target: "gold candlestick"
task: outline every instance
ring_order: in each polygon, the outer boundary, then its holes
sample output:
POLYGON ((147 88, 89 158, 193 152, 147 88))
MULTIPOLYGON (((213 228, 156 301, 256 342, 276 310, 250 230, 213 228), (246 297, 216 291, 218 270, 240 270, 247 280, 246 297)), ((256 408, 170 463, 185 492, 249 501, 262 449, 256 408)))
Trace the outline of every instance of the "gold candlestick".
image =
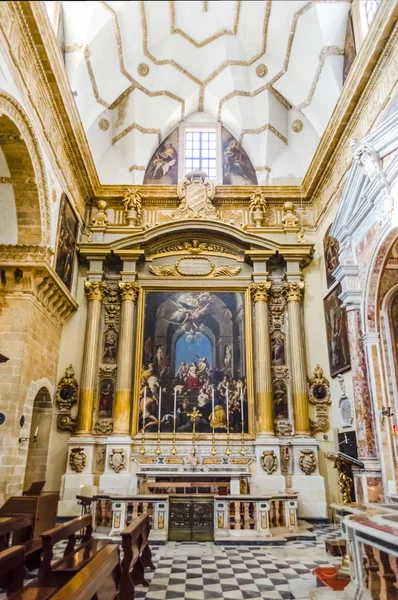
POLYGON ((160 445, 160 418, 158 421, 157 442, 157 446, 155 450, 155 454, 159 456, 162 452, 160 445))
POLYGON ((229 421, 228 423, 227 430, 227 445, 225 453, 228 457, 229 456, 231 455, 230 440, 229 421))
POLYGON ((195 446, 196 440, 196 422, 197 418, 202 416, 202 414, 198 411, 196 407, 195 406, 192 412, 193 413, 188 413, 187 416, 190 417, 193 424, 192 439, 192 455, 196 457, 196 444, 195 446))
POLYGON ((174 418, 173 421, 173 431, 172 444, 171 453, 172 455, 176 455, 177 452, 175 444, 176 442, 176 418, 174 418))
POLYGON ((212 427, 212 446, 211 453, 214 457, 215 456, 217 451, 216 452, 215 443, 215 434, 214 427, 212 427))
POLYGON ((241 442, 242 446, 241 447, 240 454, 243 456, 245 456, 247 452, 244 446, 244 420, 242 419, 241 425, 242 423, 241 438, 241 442))
POLYGON ((140 451, 139 452, 142 456, 146 454, 145 445, 145 429, 143 426, 142 430, 141 443, 140 451))

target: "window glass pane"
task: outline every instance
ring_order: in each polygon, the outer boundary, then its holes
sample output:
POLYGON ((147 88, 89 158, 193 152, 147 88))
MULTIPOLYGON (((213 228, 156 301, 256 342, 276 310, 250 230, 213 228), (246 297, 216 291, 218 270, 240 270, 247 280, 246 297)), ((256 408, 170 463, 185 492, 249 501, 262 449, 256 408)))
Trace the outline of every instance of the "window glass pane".
POLYGON ((200 167, 200 161, 195 159, 191 162, 193 162, 193 166, 196 170, 197 169, 200 167))
POLYGON ((202 149, 202 157, 204 158, 208 158, 209 154, 209 151, 206 149, 202 149))
POLYGON ((200 143, 199 141, 195 141, 193 144, 194 149, 195 149, 199 150, 200 148, 200 143))
POLYGON ((197 132, 193 133, 193 139, 196 140, 200 140, 200 132, 197 132))
POLYGON ((217 150, 217 137, 215 131, 191 131, 185 133, 185 173, 194 170, 202 170, 211 178, 215 179, 217 175, 217 166, 216 162, 217 150))
POLYGON ((192 132, 187 132, 186 135, 186 140, 189 141, 187 140, 192 140, 192 132))
POLYGON ((185 155, 187 158, 191 158, 193 154, 191 149, 186 149, 186 151, 185 155))

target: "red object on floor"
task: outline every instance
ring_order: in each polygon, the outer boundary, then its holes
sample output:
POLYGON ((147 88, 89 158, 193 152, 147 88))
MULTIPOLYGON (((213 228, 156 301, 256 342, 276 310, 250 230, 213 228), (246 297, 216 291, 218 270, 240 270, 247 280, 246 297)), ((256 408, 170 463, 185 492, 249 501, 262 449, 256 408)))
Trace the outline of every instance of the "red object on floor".
POLYGON ((342 591, 347 586, 350 581, 350 578, 339 578, 337 574, 337 567, 319 567, 313 570, 313 574, 316 576, 317 582, 318 587, 324 586, 329 588, 335 591, 342 591))

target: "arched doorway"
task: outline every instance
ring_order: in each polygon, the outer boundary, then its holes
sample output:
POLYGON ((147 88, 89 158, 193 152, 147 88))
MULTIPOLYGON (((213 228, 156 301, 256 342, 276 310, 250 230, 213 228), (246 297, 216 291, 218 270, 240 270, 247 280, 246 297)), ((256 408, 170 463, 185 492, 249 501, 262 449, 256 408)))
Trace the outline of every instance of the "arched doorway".
POLYGON ((24 483, 24 490, 28 489, 33 481, 44 481, 46 477, 46 472, 53 411, 52 403, 49 391, 46 387, 41 387, 34 400, 30 433, 30 440, 28 450, 24 483), (38 437, 34 442, 35 433, 38 437))

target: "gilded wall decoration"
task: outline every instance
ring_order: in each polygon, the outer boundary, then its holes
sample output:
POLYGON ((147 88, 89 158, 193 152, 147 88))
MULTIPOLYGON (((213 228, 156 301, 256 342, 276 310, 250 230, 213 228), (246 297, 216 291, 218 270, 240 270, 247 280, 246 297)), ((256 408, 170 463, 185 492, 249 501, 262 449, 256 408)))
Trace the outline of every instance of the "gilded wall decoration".
POLYGON ((71 288, 73 271, 76 253, 78 225, 78 220, 66 195, 62 194, 61 200, 59 221, 58 236, 55 264, 55 269, 62 281, 70 291, 71 288))
POLYGON ((162 185, 176 185, 178 181, 178 158, 179 136, 178 126, 158 147, 151 159, 146 170, 144 177, 143 184, 162 185))
POLYGON ((310 428, 313 435, 319 432, 324 432, 328 430, 330 426, 329 419, 328 408, 331 404, 331 398, 330 385, 328 380, 325 376, 324 372, 320 365, 316 365, 312 378, 309 379, 309 402, 315 406, 316 416, 315 421, 310 420, 310 428))
POLYGON ((248 155, 239 141, 223 127, 221 135, 222 139, 223 180, 223 185, 257 185, 257 175, 248 155))
MULTIPOLYGON (((283 327, 286 304, 286 299, 283 288, 278 288, 272 287, 268 304, 269 312, 270 326, 271 330, 279 330, 283 327)), ((283 355, 285 354, 285 350, 283 346, 283 355)), ((278 352, 279 357, 281 352, 278 352)))
POLYGON ((126 455, 123 449, 117 449, 113 448, 112 453, 109 457, 109 464, 112 469, 117 473, 126 468, 126 455))
POLYGON ((74 433, 76 428, 76 418, 71 416, 71 409, 78 401, 78 383, 74 376, 74 370, 72 364, 66 368, 64 376, 60 380, 57 387, 55 399, 59 412, 57 416, 57 426, 60 431, 69 431, 74 433))
POLYGON ((256 73, 259 78, 263 78, 267 75, 268 71, 268 69, 265 64, 261 63, 257 65, 256 69, 256 73))
POLYGON ((249 212, 251 216, 253 222, 257 228, 262 227, 267 207, 267 203, 264 196, 261 192, 256 191, 251 195, 250 199, 249 212))
POLYGON ((69 463, 71 467, 75 472, 80 473, 83 471, 86 465, 86 455, 83 448, 79 447, 75 448, 72 448, 70 454, 69 459, 69 463))
POLYGON ((315 454, 314 450, 310 449, 302 449, 299 459, 299 465, 302 471, 307 475, 311 475, 315 471, 317 463, 315 454))
POLYGON ((329 233, 333 224, 331 224, 328 228, 324 237, 323 243, 324 251, 324 255, 326 275, 327 287, 330 288, 336 281, 333 275, 334 270, 339 266, 339 242, 333 237, 329 235, 329 233))
POLYGON ((215 184, 208 178, 205 173, 198 172, 194 172, 179 182, 177 190, 180 200, 180 204, 177 211, 173 215, 173 220, 190 219, 195 218, 218 219, 217 211, 212 202, 215 195, 215 184))
POLYGON ((351 368, 350 350, 348 336, 347 316, 345 308, 343 308, 342 303, 339 297, 342 291, 340 283, 324 298, 324 308, 326 327, 327 341, 331 376, 334 377, 338 374, 348 370, 351 368))
POLYGON ((123 197, 124 210, 125 214, 125 218, 129 226, 142 226, 143 222, 142 197, 138 191, 129 188, 125 193, 123 197))
POLYGON ((120 315, 120 306, 118 305, 105 305, 105 317, 104 319, 105 325, 109 325, 109 327, 111 327, 115 328, 119 325, 120 315))
POLYGON ((260 458, 260 462, 263 469, 265 471, 270 475, 277 470, 277 458, 275 454, 274 450, 264 450, 263 453, 262 457, 260 458))
POLYGON ((299 226, 299 218, 295 211, 295 207, 294 202, 288 201, 283 204, 283 215, 281 221, 282 226, 285 228, 295 228, 299 226))
POLYGON ((274 426, 274 430, 276 434, 276 435, 283 436, 288 436, 292 434, 292 424, 288 421, 275 421, 274 426))
POLYGON ((106 447, 99 447, 96 452, 95 461, 95 472, 99 473, 103 473, 105 469, 106 453, 106 447))
POLYGON ((303 123, 301 120, 297 119, 293 121, 291 127, 294 132, 297 133, 301 132, 303 129, 303 123))
POLYGON ((107 211, 108 203, 105 199, 101 199, 96 202, 97 211, 94 215, 91 221, 91 227, 98 227, 105 228, 108 222, 108 218, 107 211))
POLYGON ((216 265, 207 258, 203 257, 190 256, 192 257, 183 257, 178 260, 174 266, 173 265, 165 264, 157 266, 151 265, 149 267, 149 272, 155 276, 164 277, 181 277, 185 276, 192 277, 201 277, 205 276, 210 277, 218 277, 223 276, 232 277, 238 275, 241 270, 241 266, 223 265, 216 265))

